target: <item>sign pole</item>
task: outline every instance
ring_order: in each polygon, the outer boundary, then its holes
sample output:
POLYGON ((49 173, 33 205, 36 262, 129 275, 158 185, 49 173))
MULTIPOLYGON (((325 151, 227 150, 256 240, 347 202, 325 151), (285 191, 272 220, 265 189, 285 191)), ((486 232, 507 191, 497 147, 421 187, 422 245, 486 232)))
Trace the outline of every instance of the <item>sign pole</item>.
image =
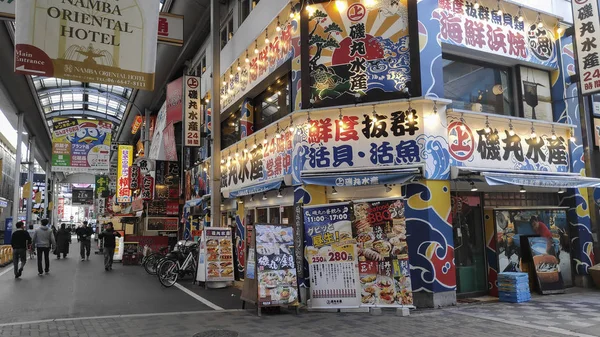
POLYGON ((211 186, 211 227, 220 227, 220 210, 221 202, 220 173, 221 166, 220 162, 221 142, 221 131, 220 127, 221 123, 220 108, 220 55, 221 51, 220 46, 220 0, 211 0, 211 25, 212 47, 212 97, 211 101, 212 105, 212 136, 211 159, 211 178, 212 182, 211 186))
POLYGON ((18 221, 18 217, 20 202, 20 189, 18 188, 20 185, 20 174, 22 155, 21 157, 23 137, 22 135, 24 124, 24 112, 18 112, 17 117, 18 117, 17 128, 17 140, 16 155, 14 176, 15 188, 14 187, 12 210, 13 226, 18 221))

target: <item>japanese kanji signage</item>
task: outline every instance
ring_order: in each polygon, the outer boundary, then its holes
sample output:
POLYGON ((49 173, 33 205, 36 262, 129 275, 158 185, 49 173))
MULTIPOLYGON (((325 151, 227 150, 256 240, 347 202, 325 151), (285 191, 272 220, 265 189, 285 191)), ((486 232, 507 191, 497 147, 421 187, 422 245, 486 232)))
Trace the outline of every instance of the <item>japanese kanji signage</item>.
POLYGON ((158 27, 158 42, 169 44, 177 46, 182 46, 184 41, 184 34, 183 30, 184 18, 182 15, 176 15, 174 14, 161 12, 159 16, 158 27))
POLYGON ((438 37, 441 42, 513 58, 549 67, 556 68, 558 64, 557 51, 554 44, 555 38, 553 30, 554 22, 548 26, 538 27, 537 22, 530 19, 537 18, 532 12, 528 12, 519 20, 519 7, 503 2, 504 11, 499 14, 497 2, 490 0, 481 1, 455 0, 438 0, 438 7, 432 14, 432 18, 439 21, 441 31, 438 37))
POLYGON ((521 121, 512 121, 502 116, 494 116, 486 121, 486 116, 474 113, 452 111, 448 113, 448 136, 450 159, 453 166, 534 171, 569 172, 569 153, 568 149, 569 133, 568 127, 560 124, 537 123, 533 124, 521 121))
POLYGON ((96 197, 101 197, 104 195, 108 195, 109 189, 109 180, 108 176, 104 175, 96 175, 95 178, 95 187, 96 197))
POLYGON ((151 200, 154 198, 154 188, 155 190, 154 178, 150 175, 145 175, 143 178, 142 182, 142 186, 141 193, 142 199, 146 201, 151 200))
MULTIPOLYGON (((293 57, 299 56, 300 52, 299 42, 300 36, 299 20, 295 18, 291 20, 287 9, 279 15, 280 22, 279 25, 281 29, 278 33, 274 28, 269 31, 269 39, 267 44, 264 39, 258 39, 246 48, 251 53, 243 55, 239 55, 238 63, 233 64, 225 73, 224 85, 221 86, 221 107, 223 111, 247 93, 255 84, 259 83, 266 78, 287 61, 293 57), (244 62, 247 57, 248 62, 244 62), (236 70, 239 66, 241 70, 236 70), (286 17, 288 21, 284 21, 286 17)), ((275 20, 267 26, 272 27, 276 25, 275 20)))
POLYGON ((294 157, 298 164, 293 167, 303 171, 315 171, 332 168, 365 168, 381 166, 397 166, 421 163, 421 151, 422 143, 418 141, 418 137, 423 134, 423 113, 415 110, 408 105, 381 105, 375 108, 367 106, 343 109, 342 114, 334 109, 318 114, 311 115, 310 125, 299 129, 300 135, 295 136, 294 151, 294 157))
POLYGON ((600 33, 599 4, 598 0, 572 0, 576 46, 580 79, 581 83, 581 94, 585 95, 595 93, 600 91, 600 48, 597 47, 600 43, 600 33))
POLYGON ((410 51, 408 41, 408 17, 407 0, 391 1, 353 1, 345 11, 340 12, 337 6, 332 6, 327 2, 311 5, 315 10, 309 17, 309 36, 308 36, 311 97, 314 106, 328 106, 350 100, 354 104, 355 94, 360 96, 372 94, 401 92, 410 80, 410 51))
POLYGON ((130 166, 129 171, 130 187, 131 191, 135 191, 141 188, 142 181, 142 177, 140 167, 134 164, 135 165, 130 166))
POLYGON ((193 147, 200 147, 200 128, 202 123, 201 119, 202 113, 202 107, 200 95, 200 78, 193 76, 184 76, 184 90, 183 94, 184 114, 184 140, 185 138, 184 146, 193 147))
POLYGON ((234 272, 233 249, 231 228, 222 228, 208 227, 204 229, 204 236, 203 240, 206 251, 205 253, 206 259, 206 281, 234 281, 234 272))
POLYGON ((17 1, 17 16, 15 34, 15 71, 21 74, 60 78, 84 82, 90 82, 148 90, 154 90, 158 23, 158 10, 159 0, 136 1, 132 0, 102 0, 96 1, 54 0, 17 1))
POLYGON ((110 122, 94 120, 54 118, 53 122, 52 145, 52 172, 71 172, 100 173, 105 173, 109 171, 110 149, 112 126, 110 122))
POLYGON ((303 211, 304 223, 304 235, 305 257, 308 263, 308 274, 310 281, 311 308, 359 307, 360 303, 360 290, 356 244, 352 239, 352 231, 350 218, 351 208, 350 203, 340 203, 316 206, 305 206, 303 211))
POLYGON ((132 164, 133 156, 133 146, 125 145, 119 145, 118 151, 118 155, 117 182, 117 189, 116 193, 117 199, 117 203, 130 203, 131 201, 130 179, 129 170, 132 164))

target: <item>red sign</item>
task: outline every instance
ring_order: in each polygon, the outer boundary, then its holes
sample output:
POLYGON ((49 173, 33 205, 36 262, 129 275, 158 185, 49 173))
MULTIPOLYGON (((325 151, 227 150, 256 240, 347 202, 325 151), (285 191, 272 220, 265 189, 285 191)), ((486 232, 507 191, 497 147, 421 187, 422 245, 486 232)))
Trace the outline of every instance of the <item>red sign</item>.
POLYGON ((472 155, 475 150, 475 144, 473 134, 470 128, 466 125, 459 121, 451 123, 448 127, 448 132, 450 139, 449 151, 451 156, 459 161, 463 161, 469 159, 472 155))
POLYGON ((168 124, 182 121, 183 105, 182 106, 183 98, 183 76, 167 85, 166 100, 166 112, 167 110, 166 124, 168 124))
POLYGON ((149 175, 147 175, 143 177, 141 193, 141 196, 143 200, 152 200, 154 197, 155 182, 153 177, 149 175))
POLYGON ((143 123, 143 119, 142 116, 138 115, 137 115, 132 125, 132 134, 136 134, 139 130, 143 123))
POLYGON ((359 3, 355 3, 348 8, 347 13, 347 17, 352 21, 359 21, 363 19, 366 14, 366 10, 364 6, 363 5, 359 3))
POLYGON ((60 220, 64 218, 64 198, 59 198, 58 200, 57 211, 58 215, 58 219, 60 220))
POLYGON ((158 26, 158 35, 161 36, 168 36, 169 34, 169 24, 167 18, 163 17, 159 17, 158 26))
POLYGON ((168 124, 164 131, 163 136, 163 144, 165 148, 165 161, 177 161, 177 155, 176 142, 173 124, 168 124))
POLYGON ((166 214, 169 215, 178 215, 179 213, 179 205, 177 201, 168 201, 166 205, 166 214))

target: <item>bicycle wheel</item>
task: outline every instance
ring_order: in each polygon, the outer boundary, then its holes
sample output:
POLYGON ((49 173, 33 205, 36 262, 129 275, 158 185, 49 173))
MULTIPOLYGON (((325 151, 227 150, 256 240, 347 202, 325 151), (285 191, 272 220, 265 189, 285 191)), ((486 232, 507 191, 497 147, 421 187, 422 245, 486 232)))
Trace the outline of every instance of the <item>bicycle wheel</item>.
POLYGON ((159 280, 162 285, 166 287, 170 287, 174 285, 177 281, 179 274, 179 268, 176 262, 172 260, 166 259, 160 263, 157 269, 157 273, 159 280))
POLYGON ((156 255, 152 255, 147 258, 144 265, 144 268, 148 274, 152 275, 156 275, 156 272, 158 264, 163 257, 161 255, 157 254, 156 255))

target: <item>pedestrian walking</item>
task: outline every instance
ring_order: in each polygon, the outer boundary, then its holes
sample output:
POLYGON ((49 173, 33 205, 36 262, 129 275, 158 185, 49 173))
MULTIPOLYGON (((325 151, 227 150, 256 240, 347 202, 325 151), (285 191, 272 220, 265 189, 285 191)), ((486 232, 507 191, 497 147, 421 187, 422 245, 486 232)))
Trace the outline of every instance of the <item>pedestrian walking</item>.
POLYGON ((82 226, 77 229, 76 233, 78 237, 78 241, 80 242, 80 253, 82 261, 89 260, 90 253, 91 247, 91 238, 93 234, 92 228, 88 227, 88 222, 84 221, 82 226))
POLYGON ((112 270, 113 258, 116 245, 116 237, 120 238, 121 236, 119 232, 114 231, 113 224, 112 222, 108 222, 103 232, 99 234, 99 239, 103 239, 104 245, 104 265, 106 271, 112 270))
POLYGON ((51 229, 48 228, 49 221, 47 219, 43 219, 39 228, 35 230, 34 237, 32 238, 33 246, 36 248, 38 257, 38 275, 42 277, 44 270, 46 274, 49 274, 49 270, 50 266, 49 256, 50 250, 56 246, 56 241, 51 229), (42 255, 44 259, 45 268, 42 268, 42 255))
POLYGON ((69 247, 72 241, 70 232, 66 228, 66 224, 63 223, 58 231, 56 235, 56 242, 57 246, 55 252, 57 256, 57 259, 60 259, 61 253, 63 256, 63 258, 66 258, 69 252, 69 247))
MULTIPOLYGON (((29 252, 29 258, 31 259, 35 258, 36 254, 35 251, 32 246, 31 241, 29 242, 29 246, 27 247, 29 252)), ((30 237, 33 238, 35 232, 33 223, 32 225, 31 223, 29 226, 29 228, 27 231, 30 237)))
POLYGON ((23 269, 26 263, 27 257, 27 247, 32 243, 32 239, 28 232, 24 228, 24 224, 21 220, 15 224, 16 230, 12 235, 11 243, 13 251, 13 258, 14 270, 15 278, 19 278, 22 274, 23 269), (22 264, 19 267, 19 262, 22 264))

